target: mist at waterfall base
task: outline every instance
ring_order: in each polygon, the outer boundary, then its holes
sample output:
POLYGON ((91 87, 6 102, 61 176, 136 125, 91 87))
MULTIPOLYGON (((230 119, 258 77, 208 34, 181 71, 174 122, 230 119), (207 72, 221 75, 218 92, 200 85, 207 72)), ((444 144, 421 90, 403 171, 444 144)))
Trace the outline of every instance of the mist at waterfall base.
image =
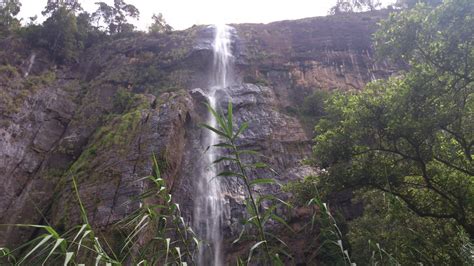
MULTIPOLYGON (((223 265, 222 242, 222 216, 224 201, 221 184, 219 178, 214 178, 218 173, 218 166, 212 163, 218 158, 218 151, 212 146, 219 142, 218 135, 209 130, 205 130, 202 146, 205 148, 209 147, 203 155, 200 166, 199 180, 197 182, 197 191, 194 206, 194 219, 193 226, 202 241, 202 243, 199 248, 197 260, 198 265, 223 265)), ((213 63, 211 73, 209 80, 209 86, 206 92, 208 103, 213 109, 217 109, 219 100, 217 91, 227 90, 228 86, 232 83, 232 66, 231 37, 232 27, 225 25, 213 25, 215 35, 213 43, 213 63)), ((213 128, 217 126, 216 119, 209 113, 206 123, 213 128)))

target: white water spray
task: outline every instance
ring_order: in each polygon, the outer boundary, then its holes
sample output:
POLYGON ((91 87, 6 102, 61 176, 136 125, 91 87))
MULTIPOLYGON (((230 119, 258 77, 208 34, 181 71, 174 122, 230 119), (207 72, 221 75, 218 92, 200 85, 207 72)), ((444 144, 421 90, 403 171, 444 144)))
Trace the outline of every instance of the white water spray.
MULTIPOLYGON (((203 146, 210 147, 204 155, 201 165, 201 171, 197 186, 197 196, 195 200, 194 213, 194 226, 205 243, 199 248, 198 265, 211 265, 218 266, 223 264, 222 257, 222 220, 223 204, 224 200, 221 185, 219 178, 214 178, 218 173, 218 167, 211 163, 216 160, 218 156, 216 149, 212 146, 219 142, 218 136, 210 130, 206 130, 203 146)), ((212 73, 210 80, 210 86, 206 96, 212 109, 216 109, 218 105, 217 91, 222 90, 226 90, 228 86, 232 81, 231 60, 232 60, 231 45, 231 27, 224 25, 214 25, 215 35, 213 46, 214 58, 212 73)), ((212 128, 217 126, 216 120, 210 113, 207 122, 212 128)))
POLYGON ((35 61, 36 55, 37 54, 33 53, 32 54, 30 57, 28 66, 27 70, 24 75, 24 78, 28 77, 29 74, 35 61))

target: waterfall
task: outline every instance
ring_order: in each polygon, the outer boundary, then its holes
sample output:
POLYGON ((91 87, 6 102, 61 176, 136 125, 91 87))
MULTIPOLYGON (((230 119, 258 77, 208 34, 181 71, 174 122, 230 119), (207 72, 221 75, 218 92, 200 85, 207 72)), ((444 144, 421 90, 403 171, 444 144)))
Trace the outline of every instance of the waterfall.
POLYGON ((24 78, 28 77, 29 74, 35 61, 36 55, 37 54, 33 53, 32 54, 30 57, 28 67, 24 75, 24 78))
MULTIPOLYGON (((220 179, 215 177, 218 173, 218 167, 211 163, 218 158, 218 152, 213 145, 217 144, 219 140, 217 135, 208 129, 204 131, 205 136, 202 143, 204 147, 209 147, 202 160, 199 179, 197 182, 197 192, 194 209, 194 227, 204 243, 199 247, 198 262, 199 265, 222 265, 222 227, 221 229, 223 206, 224 201, 220 179)), ((228 86, 232 81, 232 73, 231 62, 232 58, 231 47, 231 35, 232 27, 224 25, 214 25, 215 35, 213 45, 213 56, 214 58, 208 90, 206 94, 210 106, 216 110, 219 100, 216 92, 220 90, 226 90, 228 86)), ((217 126, 216 120, 209 112, 208 117, 207 124, 213 127, 217 126)))

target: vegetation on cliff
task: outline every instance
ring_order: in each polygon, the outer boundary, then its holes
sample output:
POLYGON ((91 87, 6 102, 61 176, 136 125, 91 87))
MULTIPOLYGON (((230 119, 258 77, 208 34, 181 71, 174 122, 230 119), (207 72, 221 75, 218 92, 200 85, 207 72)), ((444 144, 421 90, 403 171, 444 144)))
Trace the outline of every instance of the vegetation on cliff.
MULTIPOLYGON (((354 256, 359 263, 370 263, 373 255, 383 257, 384 264, 393 261, 403 264, 409 264, 417 261, 426 264, 472 264, 472 244, 469 239, 474 238, 474 174, 472 150, 473 144, 474 73, 472 66, 474 62, 473 36, 474 20, 474 2, 464 0, 454 0, 433 6, 421 4, 412 9, 392 14, 382 25, 375 38, 378 53, 382 57, 405 62, 410 65, 409 70, 388 80, 372 82, 361 92, 337 93, 326 102, 325 115, 318 123, 315 129, 314 162, 320 167, 326 169, 325 174, 304 182, 315 183, 327 194, 344 189, 360 190, 366 209, 363 216, 350 223, 349 239, 354 256)), ((313 193, 300 186, 306 194, 313 193)))
MULTIPOLYGON (((294 193, 293 203, 308 206, 314 212, 313 221, 307 221, 315 244, 308 247, 308 258, 316 260, 323 265, 348 265, 353 262, 363 265, 402 265, 419 263, 431 265, 468 265, 473 263, 474 213, 474 174, 472 150, 474 143, 474 70, 474 2, 469 0, 427 1, 399 1, 400 6, 408 9, 395 12, 384 22, 375 37, 375 44, 380 58, 386 58, 410 66, 400 76, 370 83, 361 92, 316 92, 306 98, 301 106, 292 110, 306 124, 315 124, 314 155, 310 163, 322 169, 320 174, 285 186, 284 191, 294 193), (365 210, 362 216, 348 222, 323 202, 342 189, 355 190, 358 200, 364 202, 365 210), (313 225, 317 225, 319 232, 313 231, 313 225)), ((86 211, 76 194, 84 223, 65 232, 48 226, 24 225, 46 231, 17 250, 0 249, 0 259, 11 263, 26 262, 80 262, 87 255, 94 254, 93 260, 115 264, 144 264, 193 262, 193 252, 199 241, 182 217, 178 205, 173 202, 158 169, 159 162, 155 160, 153 174, 147 178, 153 186, 140 198, 146 203, 117 225, 117 246, 108 246, 107 237, 100 238, 88 222, 86 211), (153 235, 146 235, 149 227, 158 228, 153 235), (15 260, 17 254, 24 256, 15 260)), ((31 24, 22 28, 16 18, 20 7, 19 0, 5 1, 0 11, 0 40, 19 38, 33 47, 46 50, 56 64, 69 66, 77 63, 85 49, 101 43, 108 47, 103 41, 130 34, 134 28, 126 19, 138 17, 138 9, 122 1, 116 0, 112 6, 100 1, 97 12, 90 14, 82 11, 78 1, 49 1, 43 13, 49 16, 42 25, 31 24), (106 29, 92 25, 98 20, 102 21, 106 29)), ((142 106, 132 106, 138 99, 132 90, 160 93, 182 87, 181 76, 188 77, 187 70, 172 70, 176 78, 160 70, 165 66, 170 68, 175 58, 181 58, 187 53, 186 46, 164 56, 167 60, 158 61, 152 51, 133 51, 126 65, 99 77, 98 82, 110 82, 118 86, 112 103, 119 114, 107 114, 108 123, 99 128, 88 147, 70 168, 70 174, 78 178, 89 173, 84 171, 98 153, 111 147, 120 155, 121 147, 128 144, 142 117, 142 106)), ((230 107, 225 118, 213 111, 219 123, 219 128, 206 127, 228 140, 218 145, 232 151, 221 159, 239 171, 221 172, 222 177, 238 176, 246 186, 248 216, 243 223, 247 226, 236 242, 244 239, 251 242, 243 256, 249 263, 256 262, 280 264, 293 261, 283 238, 267 228, 265 224, 280 224, 281 232, 294 237, 297 230, 289 227, 279 211, 282 205, 289 212, 298 210, 274 195, 256 195, 254 187, 276 185, 275 179, 251 179, 247 174, 248 169, 265 168, 264 164, 244 165, 239 155, 246 153, 254 155, 252 151, 239 150, 236 140, 246 127, 244 123, 236 132, 230 107)), ((13 97, 0 92, 2 106, 12 113, 29 89, 33 90, 37 84, 51 83, 55 78, 53 71, 19 81, 21 75, 6 55, 0 59, 4 65, 0 67, 1 82, 18 89, 13 97)), ((150 33, 167 35, 172 29, 160 15, 154 16, 154 24, 149 28, 150 33)), ((374 1, 349 1, 353 4, 366 5, 370 9, 378 7, 374 1)), ((185 40, 168 38, 170 46, 180 46, 185 40)), ((346 1, 337 1, 341 5, 335 13, 339 13, 346 1)))

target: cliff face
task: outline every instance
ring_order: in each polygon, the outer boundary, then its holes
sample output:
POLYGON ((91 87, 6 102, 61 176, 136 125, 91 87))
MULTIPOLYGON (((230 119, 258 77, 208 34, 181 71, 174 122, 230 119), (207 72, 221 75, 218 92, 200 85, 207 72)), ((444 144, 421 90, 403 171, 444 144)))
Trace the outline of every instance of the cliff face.
MULTIPOLYGON (((181 205, 186 217, 191 218, 198 163, 206 147, 201 146, 203 131, 199 126, 207 117, 202 90, 207 89, 212 61, 212 30, 205 27, 195 27, 185 31, 164 35, 149 36, 139 35, 115 40, 89 49, 79 65, 53 69, 45 54, 34 50, 34 60, 30 60, 33 53, 19 53, 19 59, 9 61, 13 69, 2 68, 0 88, 2 95, 0 122, 0 218, 0 224, 27 223, 42 223, 46 219, 53 224, 65 228, 80 222, 79 209, 70 182, 73 177, 77 180, 80 194, 92 225, 110 234, 111 225, 137 209, 140 203, 131 199, 147 190, 147 183, 138 179, 151 173, 151 155, 157 155, 174 197, 181 205)), ((240 142, 263 153, 265 160, 278 174, 255 171, 252 176, 274 177, 282 183, 304 177, 317 171, 301 162, 311 154, 311 133, 304 129, 297 115, 289 111, 318 89, 361 89, 370 79, 388 77, 394 71, 387 64, 374 62, 370 36, 376 28, 376 22, 387 15, 382 12, 279 22, 268 24, 235 24, 236 32, 233 43, 237 84, 230 88, 230 95, 222 95, 220 105, 225 107, 230 100, 234 106, 234 117, 237 123, 250 122, 240 142)), ((240 220, 245 213, 243 188, 236 179, 225 179, 224 235, 230 240, 240 232, 240 220)), ((14 245, 31 237, 34 232, 11 227, 0 231, 0 245, 14 245)), ((227 251, 237 254, 239 249, 226 244, 227 251)), ((305 239, 294 239, 296 248, 305 239)), ((263 192, 272 192, 272 188, 257 188, 263 192)), ((293 221, 297 225, 300 214, 295 214, 293 221)))

